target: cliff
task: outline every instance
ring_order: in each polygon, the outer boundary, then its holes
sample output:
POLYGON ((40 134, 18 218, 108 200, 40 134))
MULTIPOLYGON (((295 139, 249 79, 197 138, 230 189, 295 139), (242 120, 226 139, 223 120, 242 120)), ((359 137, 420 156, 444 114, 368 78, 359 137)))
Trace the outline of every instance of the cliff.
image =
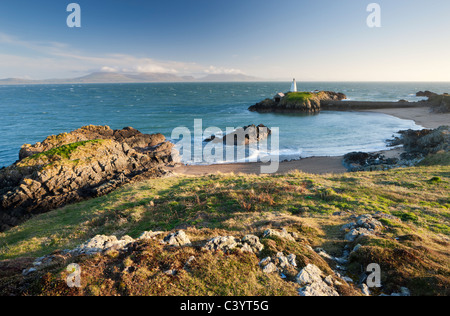
POLYGON ((173 144, 166 141, 164 136, 160 134, 152 135, 143 134, 132 128, 126 128, 122 130, 113 130, 106 126, 87 126, 72 132, 48 137, 43 142, 32 145, 24 145, 19 153, 20 160, 11 166, 0 170, 0 231, 4 231, 11 227, 15 226, 34 215, 41 213, 87 198, 106 194, 125 183, 132 181, 136 176, 157 177, 165 174, 164 166, 177 160, 172 155, 173 144))

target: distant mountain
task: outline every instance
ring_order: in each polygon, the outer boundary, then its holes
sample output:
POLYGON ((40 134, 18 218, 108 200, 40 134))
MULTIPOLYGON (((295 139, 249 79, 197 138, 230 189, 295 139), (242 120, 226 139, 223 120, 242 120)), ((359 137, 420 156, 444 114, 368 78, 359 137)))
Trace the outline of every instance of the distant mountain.
POLYGON ((31 84, 35 81, 31 80, 24 79, 12 78, 8 78, 6 79, 1 79, 0 81, 0 85, 9 85, 26 84, 31 84))
POLYGON ((255 77, 242 74, 211 74, 199 79, 196 81, 207 82, 242 82, 257 81, 261 81, 262 79, 255 77))
POLYGON ((20 85, 43 84, 84 84, 107 83, 145 83, 168 82, 237 82, 260 81, 262 80, 255 77, 239 74, 213 74, 197 79, 191 76, 179 76, 167 73, 123 73, 101 72, 96 72, 82 77, 70 79, 31 80, 12 78, 4 79, 0 80, 0 85, 20 85))

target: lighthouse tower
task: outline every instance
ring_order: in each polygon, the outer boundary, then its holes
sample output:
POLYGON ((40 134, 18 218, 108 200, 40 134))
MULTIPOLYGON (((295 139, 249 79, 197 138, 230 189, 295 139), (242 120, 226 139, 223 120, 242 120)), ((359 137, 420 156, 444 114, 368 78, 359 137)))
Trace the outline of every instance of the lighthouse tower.
POLYGON ((296 80, 294 77, 291 87, 290 92, 296 92, 298 91, 297 89, 297 85, 296 80))

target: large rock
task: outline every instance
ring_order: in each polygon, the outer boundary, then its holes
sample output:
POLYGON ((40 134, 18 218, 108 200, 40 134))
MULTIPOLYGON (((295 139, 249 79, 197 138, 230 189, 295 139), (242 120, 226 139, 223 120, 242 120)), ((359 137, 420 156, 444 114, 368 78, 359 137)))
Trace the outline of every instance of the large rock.
POLYGON ((305 268, 302 269, 295 279, 295 281, 303 287, 299 291, 300 296, 339 296, 339 294, 333 287, 333 283, 331 277, 324 278, 323 272, 316 266, 312 264, 308 264, 305 268))
POLYGON ((46 138, 43 142, 32 145, 23 145, 20 154, 20 160, 11 166, 0 170, 0 231, 3 231, 22 222, 35 214, 42 213, 86 198, 104 195, 139 176, 152 177, 159 177, 165 174, 164 166, 177 162, 172 155, 174 145, 166 141, 162 134, 151 135, 143 134, 132 128, 126 128, 122 130, 113 130, 106 126, 87 126, 72 132, 46 138))
POLYGON ((222 142, 227 145, 241 146, 258 143, 268 138, 271 134, 271 130, 267 127, 262 124, 258 125, 250 125, 237 129, 233 132, 224 136, 223 138, 219 138, 214 136, 204 141, 208 142, 218 143, 222 142))
POLYGON ((246 235, 241 241, 242 244, 247 245, 249 245, 248 246, 252 253, 257 253, 261 252, 264 248, 264 246, 260 241, 258 237, 253 235, 246 235))
POLYGON ((72 254, 79 255, 81 254, 90 255, 103 252, 107 250, 122 250, 128 245, 135 241, 132 237, 126 236, 119 240, 116 236, 110 236, 98 235, 81 245, 77 248, 71 251, 72 254))
POLYGON ((297 112, 316 113, 320 111, 322 102, 327 101, 340 101, 347 98, 344 94, 328 91, 316 91, 314 92, 292 92, 288 93, 283 97, 271 99, 267 99, 254 105, 249 108, 250 111, 261 112, 297 112))
POLYGON ((181 247, 182 246, 190 246, 191 242, 185 232, 181 230, 175 233, 171 234, 170 234, 164 238, 163 242, 168 245, 181 247))
POLYGON ((285 230, 287 229, 282 229, 280 232, 279 230, 267 229, 263 234, 263 238, 277 237, 278 238, 285 239, 290 241, 295 242, 295 238, 289 233, 285 230))
MULTIPOLYGON (((384 228, 383 224, 379 221, 369 214, 365 214, 356 218, 356 222, 346 224, 341 227, 341 230, 347 232, 345 236, 345 240, 350 242, 354 241, 361 236, 373 236, 381 232, 384 228)), ((377 213, 377 217, 382 218, 382 216, 377 213)))
POLYGON ((415 130, 399 131, 400 136, 388 141, 390 146, 396 146, 403 145, 405 152, 401 156, 402 160, 407 160, 420 162, 425 157, 430 154, 435 154, 439 152, 448 152, 450 149, 450 126, 442 126, 436 129, 424 129, 419 131, 415 130))
POLYGON ((339 293, 332 287, 327 284, 323 281, 319 281, 308 285, 298 291, 300 296, 311 297, 338 297, 339 293))
POLYGON ((322 281, 323 274, 321 270, 316 266, 312 264, 310 264, 303 268, 299 273, 296 278, 296 282, 301 285, 305 285, 312 284, 312 283, 322 281))
POLYGON ((219 251, 228 252, 234 249, 239 246, 238 240, 236 240, 236 238, 232 236, 221 236, 210 239, 203 248, 204 250, 213 251, 219 251))
POLYGON ((303 269, 299 273, 296 278, 296 282, 300 285, 305 286, 298 291, 301 296, 339 296, 339 294, 333 287, 333 282, 331 277, 324 278, 323 272, 316 266, 312 264, 309 264, 303 269))
POLYGON ((343 164, 347 167, 349 171, 371 171, 389 169, 395 167, 399 163, 399 159, 395 158, 388 158, 383 155, 376 153, 353 152, 345 155, 343 160, 343 164))

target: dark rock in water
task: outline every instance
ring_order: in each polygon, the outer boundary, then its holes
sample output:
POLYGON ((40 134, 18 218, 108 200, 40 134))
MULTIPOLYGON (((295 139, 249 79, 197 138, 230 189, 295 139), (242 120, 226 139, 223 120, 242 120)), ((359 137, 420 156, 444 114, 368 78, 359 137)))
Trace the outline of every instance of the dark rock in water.
POLYGON ((214 136, 213 134, 212 136, 204 140, 204 142, 211 142, 215 140, 216 138, 215 134, 214 136))
POLYGON ((242 146, 257 143, 266 139, 271 135, 271 130, 267 127, 262 124, 258 125, 249 125, 242 128, 238 128, 233 132, 224 136, 223 138, 213 136, 205 140, 205 142, 212 142, 219 143, 221 142, 227 145, 242 146))
POLYGON ((32 145, 24 145, 20 152, 20 160, 14 164, 0 171, 0 231, 4 231, 10 227, 15 226, 34 215, 41 213, 87 198, 106 194, 138 177, 158 177, 165 174, 164 166, 177 162, 178 156, 172 156, 173 144, 166 141, 164 136, 160 134, 152 135, 143 134, 136 130, 129 127, 122 130, 113 130, 105 126, 87 126, 72 132, 49 137, 42 142, 32 145))

